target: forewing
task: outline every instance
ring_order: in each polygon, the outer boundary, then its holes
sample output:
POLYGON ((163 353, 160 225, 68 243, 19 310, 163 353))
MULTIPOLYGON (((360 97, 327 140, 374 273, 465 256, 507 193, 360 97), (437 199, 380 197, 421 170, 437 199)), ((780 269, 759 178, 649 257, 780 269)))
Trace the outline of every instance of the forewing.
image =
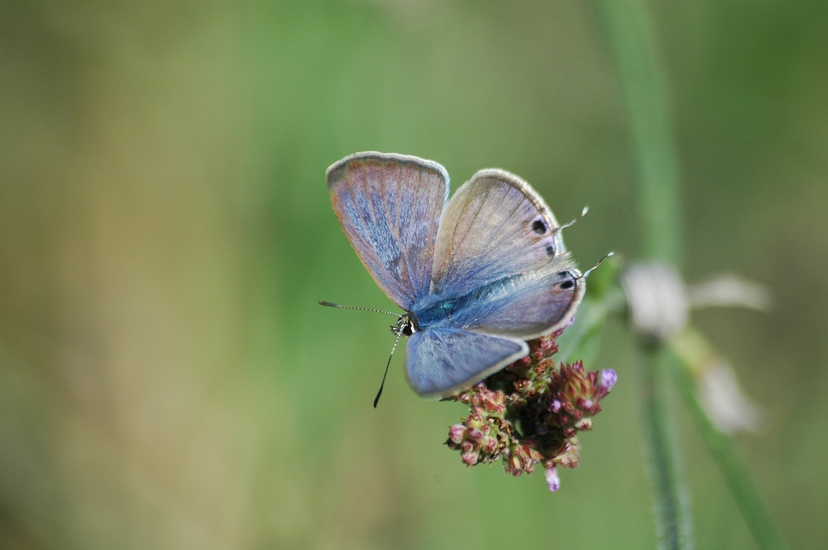
POLYGON ((523 341, 482 334, 451 328, 434 328, 414 333, 408 341, 406 349, 406 375, 410 384, 417 393, 425 397, 444 396, 463 389, 496 372, 508 364, 528 354, 528 345, 523 341))
POLYGON ((417 297, 427 293, 431 277, 434 247, 441 214, 448 196, 449 176, 440 164, 410 156, 366 152, 349 156, 332 165, 326 172, 332 205, 346 235, 360 259, 381 289, 403 309, 409 310, 417 297))
POLYGON ((558 222, 541 197, 522 179, 504 170, 481 170, 459 189, 446 206, 437 237, 431 292, 437 295, 458 298, 458 305, 450 322, 450 326, 525 338, 533 338, 556 330, 568 322, 583 296, 585 284, 564 246, 558 222))

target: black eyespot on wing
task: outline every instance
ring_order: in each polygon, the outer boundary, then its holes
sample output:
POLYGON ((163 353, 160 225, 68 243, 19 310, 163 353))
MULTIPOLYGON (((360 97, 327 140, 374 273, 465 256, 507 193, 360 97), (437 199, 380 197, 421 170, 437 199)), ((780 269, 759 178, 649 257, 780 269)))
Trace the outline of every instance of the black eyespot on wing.
POLYGON ((541 220, 535 220, 532 224, 532 229, 535 233, 539 234, 543 234, 546 232, 547 228, 546 224, 541 220))
POLYGON ((555 251, 554 247, 550 244, 545 247, 545 252, 546 250, 547 255, 551 257, 555 255, 555 251))
POLYGON ((558 283, 559 288, 566 290, 575 287, 575 279, 571 272, 567 271, 561 271, 556 274, 558 279, 562 282, 558 283))

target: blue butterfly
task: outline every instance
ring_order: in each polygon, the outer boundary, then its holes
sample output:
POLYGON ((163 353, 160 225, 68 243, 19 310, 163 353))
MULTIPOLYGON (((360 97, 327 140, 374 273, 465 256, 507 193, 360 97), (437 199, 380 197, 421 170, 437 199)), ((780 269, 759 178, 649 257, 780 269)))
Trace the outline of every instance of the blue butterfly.
POLYGON ((585 281, 564 246, 561 227, 541 197, 522 179, 501 169, 481 169, 448 200, 450 178, 441 164, 411 156, 364 151, 344 158, 328 168, 326 175, 333 208, 349 241, 367 270, 387 296, 405 311, 394 328, 395 334, 410 336, 406 348, 406 377, 416 393, 426 397, 445 396, 466 388, 530 353, 526 341, 552 333, 569 323, 585 292, 585 281))

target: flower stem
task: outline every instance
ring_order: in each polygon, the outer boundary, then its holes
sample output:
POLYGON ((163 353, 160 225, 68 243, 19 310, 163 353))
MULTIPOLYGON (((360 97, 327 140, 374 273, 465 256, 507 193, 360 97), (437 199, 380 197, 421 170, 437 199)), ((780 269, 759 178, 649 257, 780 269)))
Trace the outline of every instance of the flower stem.
POLYGON ((695 355, 709 355, 710 349, 701 335, 690 329, 674 341, 671 350, 681 362, 672 363, 674 377, 701 434, 723 474, 728 485, 759 547, 765 550, 783 550, 787 547, 770 514, 766 508, 747 470, 741 461, 730 437, 722 433, 712 422, 699 399, 696 380, 693 375, 694 365, 689 364, 695 355), (702 348, 688 350, 689 345, 702 348))
POLYGON ((692 530, 687 503, 687 495, 682 478, 674 423, 670 412, 671 404, 670 393, 664 379, 665 370, 673 359, 662 346, 645 348, 648 355, 643 375, 643 413, 645 424, 645 447, 650 467, 650 479, 656 497, 654 505, 656 520, 656 528, 660 548, 671 549, 693 548, 692 530))
MULTIPOLYGON (((643 232, 644 250, 647 256, 678 267, 680 262, 681 228, 678 154, 670 115, 665 73, 662 69, 647 9, 642 0, 619 2, 612 0, 598 0, 597 5, 603 18, 610 49, 615 61, 623 93, 633 149, 639 172, 637 200, 643 232)), ((692 548, 691 520, 682 495, 686 494, 678 466, 677 434, 671 416, 670 393, 664 382, 664 370, 669 357, 661 345, 653 346, 642 343, 646 359, 644 367, 643 386, 645 442, 654 494, 656 526, 660 547, 671 549, 692 548)))
POLYGON ((619 2, 612 0, 599 0, 611 50, 615 60, 623 94, 633 150, 639 172, 637 200, 642 227, 645 253, 649 258, 663 261, 679 267, 682 229, 680 205, 680 171, 674 130, 670 112, 667 80, 661 62, 647 7, 642 0, 619 2))

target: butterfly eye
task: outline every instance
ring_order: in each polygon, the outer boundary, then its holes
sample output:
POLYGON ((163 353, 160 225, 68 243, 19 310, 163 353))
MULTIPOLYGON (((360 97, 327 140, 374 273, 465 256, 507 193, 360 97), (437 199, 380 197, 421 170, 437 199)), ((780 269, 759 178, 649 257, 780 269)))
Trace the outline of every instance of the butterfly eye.
POLYGON ((532 224, 532 230, 536 233, 540 235, 544 234, 546 232, 547 228, 546 224, 541 220, 535 220, 532 224))

